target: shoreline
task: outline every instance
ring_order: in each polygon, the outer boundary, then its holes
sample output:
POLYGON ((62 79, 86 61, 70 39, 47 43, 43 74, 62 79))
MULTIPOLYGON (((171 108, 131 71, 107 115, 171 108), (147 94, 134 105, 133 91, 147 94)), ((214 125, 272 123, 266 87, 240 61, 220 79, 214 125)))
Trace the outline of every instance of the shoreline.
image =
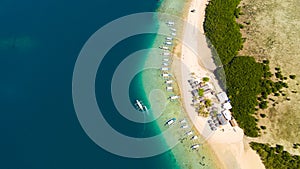
MULTIPOLYGON (((188 114, 191 121, 193 121, 194 125, 198 132, 208 139, 207 141, 210 146, 214 151, 219 160, 225 168, 231 168, 235 165, 235 168, 264 168, 264 166, 258 155, 255 151, 250 148, 249 144, 245 140, 243 132, 238 126, 234 129, 239 132, 230 132, 230 127, 226 126, 229 131, 225 132, 219 132, 212 135, 204 135, 209 134, 206 128, 206 118, 200 117, 194 113, 194 108, 190 105, 192 96, 189 91, 187 81, 189 76, 189 72, 185 72, 182 70, 182 66, 188 66, 192 71, 203 76, 207 75, 210 77, 203 67, 200 66, 197 56, 184 45, 182 45, 181 52, 181 61, 185 65, 181 65, 181 71, 181 75, 177 73, 176 78, 179 82, 181 88, 182 101, 184 108, 188 114)), ((190 3, 190 9, 197 9, 195 13, 189 12, 187 19, 187 21, 203 33, 203 24, 205 17, 205 8, 208 1, 194 0, 190 3)), ((183 35, 183 39, 190 36, 190 32, 185 26, 183 35)))
MULTIPOLYGON (((155 114, 159 107, 163 107, 160 102, 166 99, 164 110, 159 111, 160 115, 156 122, 158 129, 162 132, 169 130, 174 133, 174 138, 163 138, 169 147, 168 141, 177 140, 177 145, 170 150, 172 154, 169 158, 170 161, 174 161, 174 165, 172 164, 173 168, 203 168, 211 169, 220 168, 219 165, 218 159, 210 148, 208 144, 203 145, 197 150, 191 150, 191 146, 197 142, 197 140, 191 140, 189 136, 185 133, 191 130, 196 131, 190 126, 193 126, 184 112, 182 104, 179 100, 173 102, 166 98, 172 95, 176 95, 180 93, 176 78, 177 77, 171 76, 170 80, 173 80, 173 91, 167 91, 165 81, 161 76, 162 70, 150 70, 143 73, 142 77, 145 93, 152 110, 155 114), (168 127, 164 125, 167 120, 175 117, 177 119, 176 124, 172 125, 172 127, 168 127), (187 128, 181 128, 182 124, 179 121, 183 119, 187 119, 187 128), (156 92, 157 95, 150 94, 152 91, 156 92), (147 79, 153 79, 150 81, 147 79)), ((179 18, 184 18, 189 8, 190 0, 187 2, 183 0, 175 1, 167 0, 162 2, 161 6, 156 11, 175 16, 179 18)), ((162 54, 163 50, 159 49, 165 42, 165 37, 157 35, 152 44, 153 51, 149 52, 144 64, 145 67, 151 65, 162 66, 162 54)), ((176 34, 177 34, 174 38, 173 45, 170 46, 170 51, 171 55, 169 58, 170 62, 169 64, 170 72, 172 75, 174 59, 178 56, 172 56, 175 48, 181 45, 179 43, 182 36, 183 27, 180 21, 177 23, 172 27, 177 29, 176 34)), ((170 31, 170 27, 166 26, 166 18, 158 18, 158 29, 170 31)))
MULTIPOLYGON (((187 121, 187 125, 190 126, 186 129, 181 129, 180 126, 181 124, 178 122, 173 126, 171 130, 175 130, 174 134, 181 140, 171 151, 179 168, 205 168, 210 169, 221 168, 221 163, 211 148, 209 144, 205 143, 204 146, 200 146, 198 150, 191 150, 191 146, 199 141, 191 140, 185 133, 190 130, 197 132, 194 128, 195 127, 189 128, 193 125, 189 120, 184 110, 183 102, 178 101, 172 102, 166 101, 167 106, 160 116, 157 120, 157 124, 161 132, 170 129, 163 125, 168 119, 175 117, 179 120, 186 119, 187 121)), ((152 78, 154 74, 158 79, 154 78, 151 82, 147 81, 147 77, 149 77, 149 74, 143 74, 143 86, 149 102, 152 108, 160 104, 150 95, 151 90, 156 89, 160 89, 165 96, 170 96, 171 93, 180 95, 180 89, 177 78, 176 76, 172 76, 172 80, 176 83, 173 84, 174 92, 166 92, 166 85, 160 75, 161 71, 157 70, 152 72, 152 78)), ((174 2, 174 1, 167 0, 162 2, 161 6, 156 10, 159 12, 163 12, 169 14, 174 15, 182 19, 188 17, 187 13, 190 5, 192 1, 190 0, 187 2, 183 0, 174 2)), ((170 68, 170 73, 173 74, 174 68, 174 63, 177 59, 176 55, 181 56, 175 52, 180 52, 181 48, 181 44, 176 40, 170 52, 174 55, 169 57, 171 61, 170 68)), ((153 53, 149 52, 149 56, 145 62, 145 65, 150 64, 154 62, 157 64, 161 64, 162 57, 161 54, 153 53)), ((154 40, 152 46, 154 48, 158 48, 164 43, 165 39, 164 37, 157 36, 154 40)), ((178 29, 177 32, 177 36, 173 39, 181 40, 183 27, 184 26, 177 22, 174 28, 178 29)), ((159 29, 171 29, 168 27, 166 27, 166 21, 159 20, 159 29)), ((168 139, 174 139, 172 138, 165 138, 168 145, 168 139)), ((172 156, 172 160, 174 160, 172 156)))

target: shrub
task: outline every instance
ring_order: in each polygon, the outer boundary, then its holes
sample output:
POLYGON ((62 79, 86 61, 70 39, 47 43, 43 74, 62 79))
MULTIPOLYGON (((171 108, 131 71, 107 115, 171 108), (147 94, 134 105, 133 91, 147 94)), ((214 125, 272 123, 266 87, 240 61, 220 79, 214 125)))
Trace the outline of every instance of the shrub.
POLYGON ((236 8, 235 8, 234 12, 234 16, 237 18, 239 18, 240 12, 240 7, 236 8))
POLYGON ((261 117, 264 118, 266 117, 266 114, 260 114, 261 117))
POLYGON ((242 24, 238 24, 240 29, 243 29, 244 27, 244 25, 242 24))
POLYGON ((290 79, 295 79, 296 77, 296 75, 289 75, 290 79))
POLYGON ((267 102, 268 101, 263 101, 259 103, 259 107, 262 109, 266 109, 268 107, 267 102))
POLYGON ((271 62, 267 59, 265 60, 263 60, 264 65, 265 64, 269 64, 271 62))
POLYGON ((261 129, 264 130, 266 129, 266 126, 260 126, 261 129))
POLYGON ((276 152, 278 153, 282 153, 284 148, 283 147, 282 145, 277 145, 276 143, 276 152))
POLYGON ((275 69, 276 71, 280 71, 280 67, 276 67, 275 69))

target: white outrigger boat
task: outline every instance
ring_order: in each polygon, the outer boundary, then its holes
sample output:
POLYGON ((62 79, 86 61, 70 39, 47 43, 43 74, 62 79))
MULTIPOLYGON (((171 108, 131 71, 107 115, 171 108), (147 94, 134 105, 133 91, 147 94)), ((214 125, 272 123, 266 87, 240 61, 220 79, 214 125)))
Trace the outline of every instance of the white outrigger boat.
POLYGON ((144 103, 140 102, 142 101, 136 100, 135 103, 136 106, 139 111, 141 111, 145 112, 143 111, 147 112, 148 110, 146 106, 142 104, 144 103))
POLYGON ((173 26, 175 23, 173 21, 169 21, 165 23, 169 26, 173 26))
POLYGON ((165 46, 161 46, 160 48, 164 50, 169 50, 169 47, 165 46))
POLYGON ((162 55, 165 56, 169 56, 171 54, 168 52, 163 52, 162 55))
POLYGON ((186 119, 184 119, 179 122, 182 124, 186 123, 186 119))
POLYGON ((164 71, 168 71, 170 69, 167 67, 162 67, 161 70, 164 71))
POLYGON ((171 75, 167 73, 163 73, 162 76, 162 77, 166 78, 169 78, 171 75))
POLYGON ((179 96, 175 95, 176 96, 171 96, 170 99, 171 101, 175 101, 175 100, 179 99, 179 96))
POLYGON ((165 66, 169 66, 169 64, 165 62, 163 62, 162 65, 165 66))
POLYGON ((169 86, 167 86, 166 89, 168 91, 173 91, 173 87, 169 86))
POLYGON ((194 144, 196 145, 192 145, 191 148, 193 150, 194 150, 200 147, 200 145, 198 144, 194 144))
POLYGON ((174 28, 169 29, 174 32, 176 32, 176 29, 174 28))
POLYGON ((198 139, 198 136, 194 135, 196 136, 191 137, 191 140, 195 140, 198 139))
POLYGON ((172 45, 172 42, 167 41, 163 44, 168 45, 172 45))
POLYGON ((172 84, 173 80, 166 80, 165 83, 168 84, 172 84))
POLYGON ((184 129, 189 127, 188 126, 188 125, 185 124, 185 125, 180 126, 180 128, 184 129))
POLYGON ((187 132, 186 135, 188 135, 188 136, 193 134, 193 132, 191 131, 187 132))
POLYGON ((165 121, 167 122, 164 124, 169 126, 175 123, 176 119, 177 118, 173 118, 171 119, 167 120, 169 121, 165 121))
POLYGON ((174 39, 171 37, 166 37, 165 39, 170 41, 174 39))

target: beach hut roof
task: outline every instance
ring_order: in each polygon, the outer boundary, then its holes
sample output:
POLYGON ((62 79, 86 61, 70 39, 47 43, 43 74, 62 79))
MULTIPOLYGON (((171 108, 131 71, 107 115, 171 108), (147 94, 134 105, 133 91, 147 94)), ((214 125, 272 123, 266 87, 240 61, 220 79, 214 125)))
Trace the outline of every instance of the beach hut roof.
POLYGON ((198 94, 198 90, 196 89, 194 90, 192 90, 192 94, 193 96, 197 96, 198 94))
POLYGON ((222 114, 218 114, 217 117, 218 121, 223 125, 227 124, 227 122, 225 118, 222 114))
POLYGON ((223 108, 228 110, 231 109, 232 109, 232 107, 230 103, 228 102, 227 102, 223 104, 223 108))
POLYGON ((231 112, 228 110, 224 110, 222 113, 227 120, 231 120, 231 112))
POLYGON ((225 92, 221 92, 217 94, 217 97, 220 102, 223 103, 229 100, 228 99, 226 92, 225 94, 225 92))

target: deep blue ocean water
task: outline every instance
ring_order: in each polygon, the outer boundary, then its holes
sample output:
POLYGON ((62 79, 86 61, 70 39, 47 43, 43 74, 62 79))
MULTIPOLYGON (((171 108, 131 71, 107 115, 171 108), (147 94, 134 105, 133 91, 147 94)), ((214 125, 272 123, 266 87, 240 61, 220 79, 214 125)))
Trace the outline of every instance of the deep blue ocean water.
MULTIPOLYGON (((124 1, 120 0, 111 1, 107 0, 93 0, 86 2, 77 0, 71 1, 51 0, 29 0, 25 1, 19 0, 0 0, 0 17, 1 21, 0 30, 0 110, 1 114, 0 123, 1 136, 0 141, 0 169, 7 169, 95 169, 146 168, 152 169, 165 168, 176 168, 176 162, 171 151, 151 158, 139 159, 132 159, 120 157, 109 153, 99 147, 89 139, 78 122, 72 103, 72 75, 75 62, 82 46, 93 33, 101 27, 112 20, 131 13, 154 11, 158 5, 156 0, 141 1, 137 0, 124 1)), ((112 118, 118 116, 108 98, 107 103, 102 103, 108 111, 115 115, 108 114, 104 115, 119 131, 130 135, 139 136, 144 130, 141 126, 125 122, 121 118, 121 123, 116 123, 112 118), (120 124, 124 126, 116 126, 120 124)), ((150 47, 154 37, 153 35, 132 38, 125 43, 121 43, 117 46, 129 53, 142 48, 150 47)), ((109 74, 117 64, 125 56, 112 51, 106 62, 108 67, 102 67, 104 72, 109 74)), ((133 87, 138 90, 132 90, 131 97, 145 100, 142 88, 138 88, 140 81, 138 76, 132 83, 133 87)), ((107 83, 96 81, 97 89, 96 88, 97 97, 109 97, 107 91, 107 83)), ((155 123, 151 123, 146 126, 146 135, 153 135, 159 132, 155 123)))

